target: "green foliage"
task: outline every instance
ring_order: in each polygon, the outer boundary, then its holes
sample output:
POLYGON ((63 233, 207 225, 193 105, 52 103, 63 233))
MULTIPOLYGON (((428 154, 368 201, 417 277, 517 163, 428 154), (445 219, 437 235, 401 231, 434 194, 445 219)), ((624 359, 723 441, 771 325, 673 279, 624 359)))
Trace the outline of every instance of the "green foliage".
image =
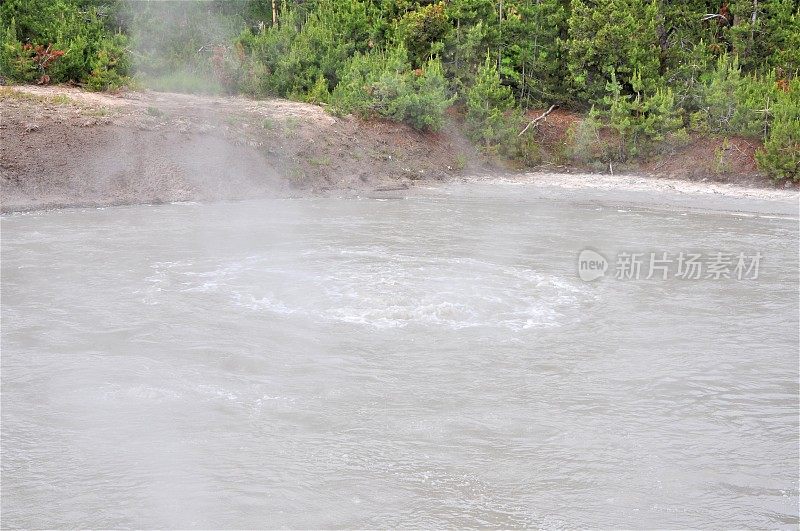
POLYGON ((443 58, 447 76, 451 79, 455 90, 463 96, 474 81, 478 71, 482 66, 488 51, 496 58, 500 44, 500 19, 494 0, 454 0, 446 5, 446 11, 448 18, 454 26, 444 43, 443 58))
POLYGON ((444 3, 437 2, 409 12, 399 19, 397 26, 397 35, 408 51, 412 65, 417 66, 423 65, 431 56, 438 52, 442 45, 441 43, 452 29, 446 13, 444 3))
POLYGON ((715 61, 705 41, 701 40, 679 51, 673 51, 670 57, 665 58, 665 62, 676 57, 674 65, 668 70, 663 84, 674 89, 676 100, 676 104, 688 114, 696 113, 703 107, 705 87, 704 80, 713 67, 715 61), (676 56, 680 56, 678 61, 676 56))
POLYGON ((735 23, 727 29, 726 39, 732 52, 740 57, 741 64, 749 71, 755 70, 761 67, 776 68, 788 73, 797 71, 800 66, 800 5, 794 0, 769 0, 758 2, 750 0, 734 0, 729 3, 735 23))
POLYGON ((125 37, 119 33, 109 37, 104 37, 101 41, 98 51, 90 61, 91 71, 86 81, 87 88, 96 91, 116 90, 129 83, 129 79, 124 73, 130 71, 130 56, 124 51, 125 37))
POLYGON ((241 88, 246 92, 256 96, 277 95, 285 96, 291 92, 294 56, 290 59, 289 55, 299 32, 299 16, 294 10, 286 8, 281 13, 279 24, 262 30, 258 33, 254 34, 249 30, 244 31, 239 37, 239 41, 248 56, 246 66, 247 70, 241 88))
POLYGON ((700 95, 700 110, 694 120, 700 120, 705 117, 710 132, 729 134, 736 134, 757 137, 765 134, 771 117, 770 105, 775 98, 775 72, 768 72, 762 76, 742 74, 737 57, 731 58, 723 54, 717 61, 715 69, 705 78, 700 95))
POLYGON ((330 101, 334 109, 342 113, 354 113, 363 116, 367 116, 372 113, 374 84, 378 82, 379 78, 386 73, 391 74, 389 57, 384 53, 377 52, 358 53, 351 59, 341 75, 340 81, 332 92, 330 101))
POLYGON ((785 75, 795 75, 800 69, 800 4, 792 0, 772 0, 764 5, 765 12, 761 19, 762 29, 760 39, 753 41, 761 45, 761 49, 754 51, 753 56, 754 65, 759 66, 763 56, 768 56, 768 65, 785 75))
POLYGON ((328 83, 324 76, 320 74, 317 79, 316 83, 311 88, 306 96, 305 101, 312 103, 327 103, 330 98, 330 92, 328 87, 328 83))
POLYGON ((394 116, 407 123, 419 130, 439 130, 442 125, 445 110, 453 103, 454 97, 448 97, 448 88, 441 63, 438 59, 431 59, 423 68, 421 73, 416 69, 413 74, 412 90, 407 92, 395 105, 398 111, 394 116))
POLYGON ((3 34, 2 48, 0 50, 0 77, 4 77, 10 80, 20 82, 31 82, 35 80, 37 76, 37 68, 30 54, 23 49, 23 45, 17 38, 15 21, 12 17, 8 26, 5 30, 3 34))
POLYGON ((567 10, 564 2, 560 0, 540 0, 536 2, 518 2, 516 6, 509 6, 503 25, 502 38, 504 42, 501 67, 501 75, 513 85, 518 99, 528 105, 540 105, 569 102, 563 67, 565 62, 566 44, 567 10))
POLYGON ((744 136, 759 137, 764 138, 770 126, 773 116, 772 105, 776 98, 777 89, 775 71, 767 71, 763 75, 755 74, 744 75, 735 94, 737 109, 733 123, 734 131, 744 136))
POLYGON ((465 122, 468 134, 473 141, 480 144, 486 151, 496 153, 507 152, 514 147, 516 132, 516 126, 519 122, 519 112, 516 106, 512 91, 509 87, 502 85, 498 71, 493 61, 488 55, 483 66, 479 71, 475 83, 467 92, 467 110, 465 122))
POLYGON ((355 55, 348 64, 339 83, 331 94, 330 102, 338 112, 358 114, 363 117, 379 116, 406 123, 419 130, 436 130, 442 127, 444 110, 453 102, 447 95, 447 84, 443 74, 441 63, 436 59, 429 60, 423 69, 412 69, 408 59, 408 54, 404 47, 398 46, 386 52, 376 51, 355 55))
POLYGON ((795 78, 789 85, 786 90, 779 90, 773 108, 773 118, 770 130, 763 149, 755 154, 758 166, 775 180, 800 181, 800 78, 795 78))
POLYGON ((356 52, 365 53, 370 47, 370 37, 372 28, 373 8, 371 3, 363 0, 319 0, 314 10, 303 20, 299 11, 288 4, 284 4, 278 25, 267 27, 257 33, 246 32, 238 39, 249 56, 248 72, 245 90, 256 95, 275 95, 303 99, 318 83, 320 76, 324 76, 329 89, 336 85, 350 58, 356 52))
POLYGON ((96 8, 85 6, 77 0, 8 0, 0 4, 0 27, 3 37, 0 53, 0 76, 19 82, 72 82, 85 83, 91 88, 119 87, 128 81, 129 65, 126 36, 113 32, 106 27, 96 8))
POLYGON ((130 22, 130 31, 134 49, 133 56, 138 76, 145 86, 159 90, 182 92, 219 94, 237 89, 240 82, 239 75, 241 68, 233 41, 241 31, 244 24, 242 16, 231 9, 228 3, 216 0, 202 2, 186 1, 130 2, 126 15, 130 22))
POLYGON ((734 132, 734 125, 738 107, 735 96, 741 84, 741 69, 738 62, 738 58, 731 59, 724 54, 717 60, 716 67, 704 84, 702 95, 702 110, 706 116, 711 130, 715 132, 734 132))
POLYGON ((611 127, 619 134, 621 142, 619 156, 620 160, 645 154, 653 144, 665 140, 667 136, 681 129, 682 123, 674 103, 674 96, 671 90, 659 88, 650 94, 645 93, 644 86, 638 71, 635 71, 631 79, 634 95, 625 95, 613 72, 607 87, 607 95, 604 99, 611 127))
POLYGON ((453 28, 443 40, 442 55, 446 73, 455 87, 463 96, 475 80, 478 72, 483 65, 487 52, 496 61, 501 80, 512 89, 517 99, 529 105, 570 101, 571 97, 564 92, 568 81, 563 74, 565 69, 568 0, 506 0, 499 2, 492 0, 453 0, 448 2, 445 10, 453 28))
POLYGON ((567 138, 567 146, 566 155, 572 160, 584 164, 597 160, 605 160, 608 158, 600 151, 601 141, 600 132, 603 126, 601 119, 600 112, 593 106, 584 118, 568 131, 567 138))
POLYGON ((656 1, 638 0, 605 0, 591 3, 584 0, 572 0, 572 11, 569 21, 568 64, 577 97, 584 102, 599 103, 603 99, 606 87, 615 75, 615 80, 623 94, 631 94, 637 91, 632 87, 634 71, 638 73, 640 83, 646 92, 651 93, 660 85, 660 68, 658 40, 656 30, 658 7, 656 1))

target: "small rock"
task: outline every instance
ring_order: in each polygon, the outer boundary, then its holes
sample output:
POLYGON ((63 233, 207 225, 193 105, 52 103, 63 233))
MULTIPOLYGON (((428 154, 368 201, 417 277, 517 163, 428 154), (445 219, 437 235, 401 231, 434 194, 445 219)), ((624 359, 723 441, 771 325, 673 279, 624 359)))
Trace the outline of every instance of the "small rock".
POLYGON ((35 123, 27 123, 23 125, 26 132, 32 132, 37 131, 40 129, 40 125, 35 123))

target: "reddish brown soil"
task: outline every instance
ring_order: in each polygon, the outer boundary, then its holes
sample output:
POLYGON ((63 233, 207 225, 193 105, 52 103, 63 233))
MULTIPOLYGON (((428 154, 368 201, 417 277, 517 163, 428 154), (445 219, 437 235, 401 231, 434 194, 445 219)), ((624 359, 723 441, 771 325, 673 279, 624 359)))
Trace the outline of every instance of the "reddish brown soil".
POLYGON ((750 186, 770 186, 773 184, 760 174, 755 159, 755 153, 762 145, 750 139, 734 137, 727 138, 717 137, 702 137, 698 135, 692 135, 687 145, 674 148, 667 153, 649 160, 642 165, 643 171, 655 175, 699 181, 732 182, 750 186))
MULTIPOLYGON (((547 146, 554 146, 564 143, 570 129, 577 126, 581 119, 580 114, 557 108, 536 125, 536 133, 543 144, 547 146)), ((526 119, 532 120, 540 116, 546 112, 546 109, 534 109, 526 112, 526 119)))
MULTIPOLYGON (((565 171, 590 171, 609 172, 613 171, 642 174, 653 177, 700 181, 733 183, 745 186, 771 188, 778 186, 763 175, 756 166, 755 153, 762 145, 759 141, 748 138, 708 136, 690 134, 687 143, 664 142, 662 146, 656 146, 655 153, 645 160, 609 166, 599 163, 583 165, 566 157, 570 130, 578 126, 582 118, 580 114, 556 108, 536 126, 534 133, 542 148, 543 165, 565 171)), ((601 134, 601 141, 608 143, 617 142, 612 131, 604 130, 601 134)), ((526 113, 526 119, 531 120, 542 115, 546 109, 533 109, 526 113)))

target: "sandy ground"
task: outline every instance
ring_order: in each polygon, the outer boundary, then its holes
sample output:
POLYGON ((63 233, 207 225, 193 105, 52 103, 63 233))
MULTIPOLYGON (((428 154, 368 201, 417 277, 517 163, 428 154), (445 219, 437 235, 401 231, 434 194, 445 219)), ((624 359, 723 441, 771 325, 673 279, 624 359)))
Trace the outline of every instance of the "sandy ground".
POLYGON ((800 216, 800 195, 796 188, 775 187, 771 188, 746 186, 731 183, 701 182, 677 179, 648 177, 635 175, 614 175, 571 173, 540 173, 500 176, 488 174, 462 177, 452 180, 452 189, 481 187, 481 193, 492 194, 492 189, 502 186, 513 186, 521 188, 527 197, 620 206, 626 208, 715 211, 734 213, 751 213, 793 218, 800 216))
MULTIPOLYGON (((62 207, 251 198, 312 193, 363 194, 401 191, 420 184, 427 186, 448 182, 529 184, 540 190, 557 190, 566 197, 578 190, 601 197, 619 189, 634 194, 665 194, 691 196, 712 203, 726 198, 796 204, 797 187, 781 188, 747 173, 747 178, 718 183, 695 172, 676 172, 676 160, 660 164, 681 179, 659 177, 659 173, 643 176, 572 173, 509 173, 481 157, 452 120, 440 133, 422 134, 400 124, 333 116, 319 106, 276 99, 255 101, 240 97, 215 97, 149 92, 129 92, 116 95, 85 92, 71 87, 0 87, 0 188, 3 212, 62 207)), ((540 134, 556 143, 567 118, 543 124, 540 134)), ((683 166, 700 167, 692 162, 683 166)))
POLYGON ((464 182, 499 182, 559 187, 566 189, 592 189, 600 191, 623 190, 630 192, 668 193, 745 198, 760 200, 790 200, 799 198, 796 188, 777 187, 769 188, 763 187, 743 186, 733 183, 723 183, 711 181, 691 181, 667 178, 657 178, 634 175, 623 175, 572 173, 568 174, 536 172, 504 177, 490 175, 476 176, 464 178, 464 182))

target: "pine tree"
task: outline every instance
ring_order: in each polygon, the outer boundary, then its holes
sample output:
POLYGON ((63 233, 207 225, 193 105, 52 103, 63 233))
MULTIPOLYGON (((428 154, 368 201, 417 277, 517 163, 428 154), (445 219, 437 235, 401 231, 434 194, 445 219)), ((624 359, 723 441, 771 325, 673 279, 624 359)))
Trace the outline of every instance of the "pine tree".
POLYGON ((649 95, 644 92, 644 85, 638 71, 634 71, 632 78, 633 95, 623 94, 621 85, 612 71, 612 77, 607 86, 607 94, 604 100, 611 126, 617 131, 621 138, 619 158, 623 160, 645 154, 653 143, 663 141, 669 134, 681 129, 682 123, 674 103, 674 96, 670 88, 658 89, 649 95))
POLYGON ((794 78, 786 89, 778 91, 773 111, 773 119, 768 137, 762 150, 756 153, 756 158, 760 168, 774 179, 800 182, 800 78, 794 78))
POLYGON ((579 101, 595 103, 602 101, 607 83, 611 81, 612 71, 624 94, 633 94, 632 79, 634 71, 638 71, 646 93, 652 93, 661 85, 659 51, 656 29, 658 9, 655 1, 639 0, 572 0, 572 12, 569 19, 568 66, 574 87, 574 92, 579 101))
POLYGON ((330 102, 339 113, 354 113, 363 117, 380 116, 406 123, 419 130, 436 130, 441 127, 445 110, 454 100, 447 96, 447 85, 439 59, 432 59, 421 69, 412 69, 407 52, 400 44, 385 52, 375 51, 355 55, 344 70, 341 80, 331 94, 330 102))
POLYGON ((487 55, 484 65, 478 72, 475 83, 467 92, 467 105, 466 124, 468 133, 473 141, 480 143, 486 150, 496 150, 513 139, 515 120, 509 120, 508 114, 515 112, 515 102, 512 91, 509 87, 502 85, 498 71, 492 59, 487 55))
POLYGON ((397 23, 397 29, 398 37, 404 44, 409 53, 409 57, 413 66, 418 67, 424 65, 432 55, 438 53, 452 28, 445 9, 445 3, 437 2, 408 12, 397 23))
POLYGON ((567 12, 564 0, 524 0, 510 3, 506 8, 506 16, 502 22, 502 53, 501 76, 512 83, 515 88, 517 98, 527 106, 550 104, 558 102, 563 104, 566 100, 564 72, 566 68, 565 41, 567 26, 567 12))
POLYGON ((495 0, 453 0, 447 4, 446 14, 454 27, 444 45, 443 60, 447 75, 452 79, 455 89, 462 94, 474 83, 478 71, 481 67, 487 52, 496 58, 500 34, 500 25, 495 0))

